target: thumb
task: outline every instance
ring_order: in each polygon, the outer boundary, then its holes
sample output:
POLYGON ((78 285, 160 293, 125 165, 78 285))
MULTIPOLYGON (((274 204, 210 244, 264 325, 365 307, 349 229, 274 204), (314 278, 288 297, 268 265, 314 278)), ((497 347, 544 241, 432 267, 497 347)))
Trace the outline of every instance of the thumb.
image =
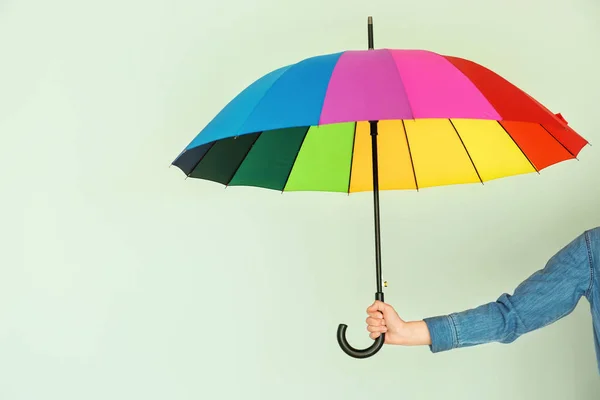
POLYGON ((376 300, 372 305, 367 308, 367 313, 370 314, 374 313, 378 311, 382 313, 383 313, 388 310, 388 305, 383 302, 376 300))

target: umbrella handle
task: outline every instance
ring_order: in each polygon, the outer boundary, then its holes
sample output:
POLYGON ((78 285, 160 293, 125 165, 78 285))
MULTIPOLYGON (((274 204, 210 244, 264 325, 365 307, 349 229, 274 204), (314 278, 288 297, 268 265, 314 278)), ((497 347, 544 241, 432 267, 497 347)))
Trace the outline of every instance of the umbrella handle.
MULTIPOLYGON (((339 345, 344 352, 348 355, 355 358, 362 359, 370 357, 374 355, 381 349, 384 344, 385 340, 385 333, 381 333, 379 337, 375 339, 373 344, 369 347, 364 349, 357 349, 351 346, 346 339, 346 335, 347 325, 343 324, 339 324, 337 332, 337 340, 339 345)), ((376 300, 384 302, 384 296, 383 292, 379 291, 375 295, 376 300)))
POLYGON ((338 343, 343 351, 348 355, 354 358, 362 359, 370 357, 374 355, 381 349, 384 344, 385 338, 385 334, 383 333, 378 337, 370 347, 363 349, 357 349, 351 346, 346 339, 346 335, 347 325, 343 324, 339 324, 337 332, 337 339, 338 343))

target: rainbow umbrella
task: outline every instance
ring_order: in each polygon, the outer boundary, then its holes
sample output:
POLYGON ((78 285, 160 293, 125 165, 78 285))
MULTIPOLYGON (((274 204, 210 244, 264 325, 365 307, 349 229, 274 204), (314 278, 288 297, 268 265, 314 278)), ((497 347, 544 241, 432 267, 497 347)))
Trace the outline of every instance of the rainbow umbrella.
MULTIPOLYGON (((373 190, 375 229, 376 299, 383 301, 381 266, 379 190, 407 190, 455 184, 481 183, 498 178, 536 172, 562 161, 575 158, 588 142, 569 127, 560 114, 554 114, 529 95, 494 72, 472 61, 424 50, 374 49, 372 17, 368 17, 368 50, 346 51, 308 58, 268 73, 244 89, 210 121, 172 163, 189 177, 212 181, 229 186, 252 186, 286 192, 299 191, 320 191, 350 193, 373 190)), ((337 341, 345 353, 356 358, 370 357, 381 349, 385 338, 382 334, 367 349, 356 349, 346 341, 346 324, 340 324, 337 331, 337 341)))

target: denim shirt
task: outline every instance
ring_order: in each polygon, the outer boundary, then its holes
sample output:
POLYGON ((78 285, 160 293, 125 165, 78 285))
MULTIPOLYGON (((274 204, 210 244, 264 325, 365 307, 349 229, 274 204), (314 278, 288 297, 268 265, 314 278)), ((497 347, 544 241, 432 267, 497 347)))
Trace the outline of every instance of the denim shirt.
POLYGON ((583 296, 590 302, 597 361, 600 370, 600 226, 585 232, 573 240, 549 259, 544 268, 534 273, 517 287, 512 295, 504 293, 495 301, 465 311, 423 319, 429 328, 431 339, 430 349, 433 353, 492 342, 511 343, 522 335, 555 322, 571 313, 583 296))

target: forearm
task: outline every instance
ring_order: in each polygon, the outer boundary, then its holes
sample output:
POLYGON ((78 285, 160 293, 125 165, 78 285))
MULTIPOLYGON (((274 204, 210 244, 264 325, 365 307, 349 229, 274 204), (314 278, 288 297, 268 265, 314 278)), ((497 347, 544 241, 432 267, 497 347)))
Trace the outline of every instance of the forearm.
POLYGON ((591 266, 589 258, 587 235, 582 234, 562 249, 549 260, 544 268, 536 272, 518 286, 512 295, 504 293, 497 300, 466 311, 424 319, 431 338, 431 350, 435 352, 493 342, 508 343, 512 342, 525 333, 541 328, 558 320, 571 313, 581 298, 588 295, 591 284, 591 266))
POLYGON ((406 346, 416 346, 431 345, 431 339, 429 330, 427 324, 422 320, 420 321, 413 321, 404 323, 401 331, 397 336, 393 338, 391 344, 406 346))
POLYGON ((431 351, 436 352, 494 342, 505 343, 512 342, 525 333, 540 326, 538 322, 526 325, 508 294, 503 294, 497 301, 482 305, 476 308, 457 313, 424 319, 431 338, 431 351))

